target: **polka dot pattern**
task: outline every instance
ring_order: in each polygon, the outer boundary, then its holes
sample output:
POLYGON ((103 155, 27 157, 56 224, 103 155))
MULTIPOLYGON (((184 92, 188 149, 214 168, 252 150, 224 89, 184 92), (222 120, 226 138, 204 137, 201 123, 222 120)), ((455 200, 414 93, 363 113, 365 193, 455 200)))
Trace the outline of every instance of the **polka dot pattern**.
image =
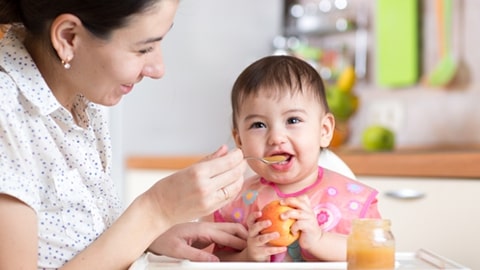
POLYGON ((58 268, 97 238, 118 216, 121 210, 121 205, 110 175, 111 157, 111 146, 105 109, 89 102, 83 96, 78 96, 73 109, 80 120, 76 125, 71 113, 61 106, 51 92, 22 43, 18 34, 11 30, 0 42, 0 193, 5 193, 20 199, 35 210, 38 220, 38 247, 39 269, 58 268))

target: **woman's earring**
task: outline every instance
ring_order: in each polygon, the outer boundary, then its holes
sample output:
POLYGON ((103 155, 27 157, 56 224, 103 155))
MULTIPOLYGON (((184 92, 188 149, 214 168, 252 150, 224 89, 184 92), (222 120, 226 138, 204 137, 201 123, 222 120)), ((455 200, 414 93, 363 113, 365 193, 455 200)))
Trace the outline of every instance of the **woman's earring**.
POLYGON ((71 64, 68 62, 71 61, 67 58, 66 60, 62 60, 61 62, 65 69, 67 69, 67 70, 71 68, 71 64))

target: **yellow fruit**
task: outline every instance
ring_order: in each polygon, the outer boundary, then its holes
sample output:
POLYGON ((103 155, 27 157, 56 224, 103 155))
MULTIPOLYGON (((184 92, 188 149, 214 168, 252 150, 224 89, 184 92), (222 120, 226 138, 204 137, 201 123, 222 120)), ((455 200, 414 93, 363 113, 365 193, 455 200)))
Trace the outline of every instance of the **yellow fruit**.
POLYGON ((355 71, 353 66, 349 65, 342 72, 339 77, 337 81, 337 86, 340 90, 348 92, 352 91, 354 85, 356 80, 356 76, 355 71))

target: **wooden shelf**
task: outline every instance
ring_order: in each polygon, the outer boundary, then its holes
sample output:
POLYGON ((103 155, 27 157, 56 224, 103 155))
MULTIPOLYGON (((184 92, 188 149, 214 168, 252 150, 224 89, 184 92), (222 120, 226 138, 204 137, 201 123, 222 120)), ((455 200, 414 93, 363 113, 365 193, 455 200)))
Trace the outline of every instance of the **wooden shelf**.
MULTIPOLYGON (((349 149, 333 150, 352 170, 356 175, 363 176, 419 177, 452 178, 461 178, 480 179, 480 147, 464 147, 460 148, 422 149, 406 149, 389 152, 367 152, 359 150, 349 149)), ((170 170, 176 170, 184 168, 200 160, 203 156, 131 156, 127 158, 126 163, 127 169, 147 169, 170 170)))
POLYGON ((455 178, 473 178, 480 179, 480 149, 475 147, 457 149, 453 148, 409 150, 408 149, 389 152, 368 152, 356 150, 344 150, 334 151, 352 170, 357 175, 382 176, 415 177, 432 177, 455 178))
POLYGON ((197 156, 194 155, 190 156, 131 156, 126 159, 126 169, 146 169, 169 170, 176 170, 184 168, 202 159, 203 156, 197 156))

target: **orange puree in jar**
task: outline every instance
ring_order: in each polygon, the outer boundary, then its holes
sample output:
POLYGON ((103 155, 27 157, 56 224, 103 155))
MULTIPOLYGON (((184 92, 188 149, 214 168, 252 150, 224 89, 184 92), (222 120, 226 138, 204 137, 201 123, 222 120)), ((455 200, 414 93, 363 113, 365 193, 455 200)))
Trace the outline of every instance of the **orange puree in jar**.
POLYGON ((380 270, 387 270, 395 268, 395 242, 392 234, 390 230, 390 220, 374 219, 357 219, 352 224, 352 231, 348 238, 347 245, 347 270, 369 270, 373 269, 380 270))
POLYGON ((358 249, 348 250, 347 255, 349 264, 348 266, 348 270, 355 270, 376 269, 380 269, 385 270, 390 269, 394 269, 395 265, 395 248, 393 247, 362 248, 360 246, 358 249))

